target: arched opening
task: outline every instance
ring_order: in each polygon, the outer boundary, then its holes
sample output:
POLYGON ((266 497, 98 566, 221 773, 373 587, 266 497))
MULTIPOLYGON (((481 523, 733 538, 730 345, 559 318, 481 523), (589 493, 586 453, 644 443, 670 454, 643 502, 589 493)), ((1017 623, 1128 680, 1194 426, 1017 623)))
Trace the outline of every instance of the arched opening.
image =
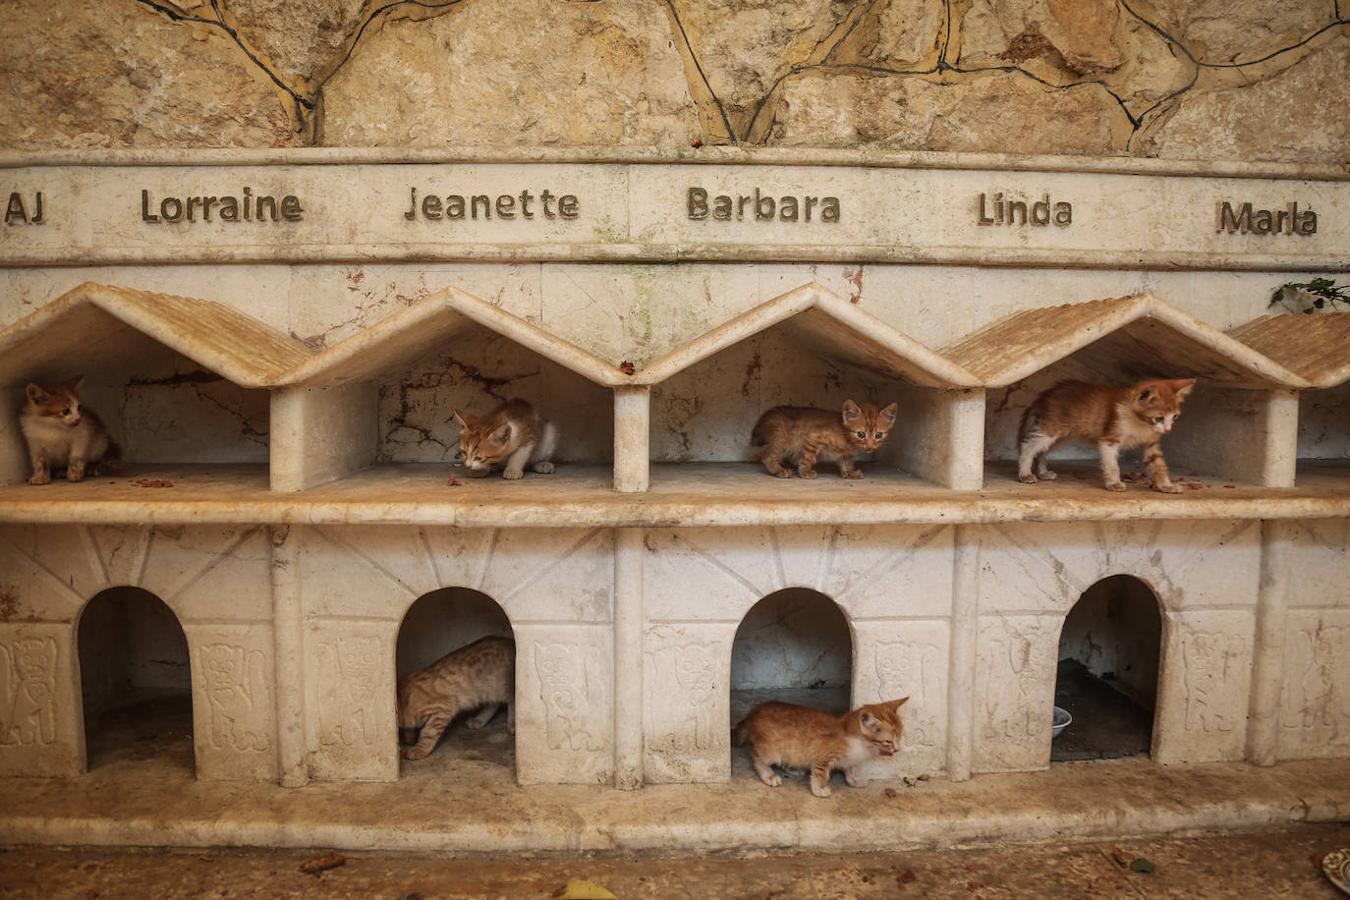
MULTIPOLYGON (((824 594, 809 589, 789 588, 764 596, 746 614, 736 631, 731 658, 730 711, 733 726, 760 702, 779 701, 818 708, 839 715, 851 706, 852 638, 847 618, 836 604, 824 594)), ((747 754, 735 754, 735 772, 753 778, 747 754)))
POLYGON ((185 634, 173 611, 154 594, 136 587, 115 587, 100 592, 89 601, 79 620, 77 640, 85 732, 87 769, 131 765, 146 761, 167 762, 194 772, 193 721, 189 651, 185 634))
POLYGON ((1150 754, 1157 694, 1162 626, 1158 600, 1148 585, 1133 576, 1117 575, 1100 580, 1085 591, 1067 615, 1060 636, 1055 704, 1072 715, 1072 723, 1052 742, 1051 761, 1060 761, 1112 758, 1150 754))
POLYGON ((515 770, 515 745, 512 724, 515 710, 514 671, 514 635, 507 615, 490 596, 468 588, 445 588, 425 594, 411 605, 400 627, 395 648, 400 726, 405 726, 404 704, 413 708, 408 715, 424 724, 413 732, 401 727, 400 740, 404 774, 437 773, 486 766, 513 778, 515 770), (487 645, 475 665, 436 665, 446 657, 487 638, 507 639, 506 654, 487 645), (495 703, 464 705, 465 690, 479 690, 478 696, 510 696, 509 710, 495 703), (423 672, 437 676, 424 679, 416 691, 405 688, 405 677, 423 672), (441 713, 453 716, 441 733, 435 717, 441 713), (411 760, 408 752, 420 746, 427 755, 411 760))

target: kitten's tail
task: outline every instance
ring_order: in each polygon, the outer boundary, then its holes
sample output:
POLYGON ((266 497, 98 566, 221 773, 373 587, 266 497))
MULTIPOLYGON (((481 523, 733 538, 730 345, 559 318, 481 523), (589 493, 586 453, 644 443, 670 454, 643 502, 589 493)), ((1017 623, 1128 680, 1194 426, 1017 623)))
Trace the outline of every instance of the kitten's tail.
POLYGON ((98 463, 100 469, 113 473, 123 471, 124 467, 123 463, 122 448, 114 441, 109 438, 107 448, 103 456, 98 463))

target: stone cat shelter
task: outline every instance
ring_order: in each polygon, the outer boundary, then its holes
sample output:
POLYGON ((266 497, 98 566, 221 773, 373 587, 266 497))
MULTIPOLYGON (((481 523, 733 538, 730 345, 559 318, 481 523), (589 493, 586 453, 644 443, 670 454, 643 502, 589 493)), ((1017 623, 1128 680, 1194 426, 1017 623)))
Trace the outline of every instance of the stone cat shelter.
POLYGON ((515 739, 498 741, 520 786, 578 783, 626 788, 739 780, 729 729, 750 701, 772 695, 842 707, 909 695, 903 752, 868 766, 869 779, 951 778, 1049 767, 1057 664, 1079 644, 1097 647, 1080 661, 1133 696, 1148 715, 1147 752, 1154 765, 1350 756, 1350 313, 1267 315, 1272 288, 1350 265, 1350 190, 1343 171, 1304 166, 1196 164, 812 151, 794 158, 709 148, 697 154, 384 154, 354 151, 82 152, 6 156, 0 193, 21 204, 0 245, 5 297, 0 366, 0 776, 84 779, 96 714, 121 704, 190 695, 192 764, 198 779, 304 784, 400 779, 393 685, 398 675, 484 633, 508 633, 517 644, 515 739), (1017 415, 1036 392, 1067 376, 1124 384, 1151 375, 1201 380, 1165 450, 1185 493, 1104 492, 1090 453, 1065 450, 1056 483, 1020 485, 1014 468, 1017 415), (899 427, 860 480, 779 481, 746 460, 750 425, 779 402, 837 407, 847 398, 900 403, 899 427), (125 449, 126 472, 31 487, 16 417, 24 383, 82 375, 86 398, 125 449), (557 473, 469 481, 453 465, 452 407, 481 411, 510 395, 533 401, 562 427, 557 473), (787 198, 830 198, 833 218, 789 218, 787 198), (221 221, 222 198, 247 194, 265 215, 221 221), (1294 203, 1307 231, 1258 227, 1294 203), (447 197, 491 198, 455 219, 447 197))

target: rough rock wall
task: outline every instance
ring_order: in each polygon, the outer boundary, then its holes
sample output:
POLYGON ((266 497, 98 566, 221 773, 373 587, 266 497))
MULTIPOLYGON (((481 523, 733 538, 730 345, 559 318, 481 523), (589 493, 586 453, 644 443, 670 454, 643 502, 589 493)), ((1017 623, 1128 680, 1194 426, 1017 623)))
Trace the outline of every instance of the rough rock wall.
POLYGON ((0 0, 11 38, 0 46, 0 68, 9 87, 0 94, 1 146, 13 148, 102 147, 553 145, 687 146, 721 144, 1134 155, 1178 158, 1348 162, 1350 150, 1350 13, 1339 0, 583 0, 100 0, 54 5, 48 0, 0 0))

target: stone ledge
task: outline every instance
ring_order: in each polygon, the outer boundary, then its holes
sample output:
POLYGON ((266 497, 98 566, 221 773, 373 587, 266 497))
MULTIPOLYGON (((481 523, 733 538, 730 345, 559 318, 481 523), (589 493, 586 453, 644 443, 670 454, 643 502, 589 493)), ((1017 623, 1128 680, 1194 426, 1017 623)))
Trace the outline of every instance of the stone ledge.
POLYGON ((469 527, 624 527, 897 524, 975 524, 1024 521, 1041 522, 1155 520, 1310 519, 1350 517, 1350 467, 1336 464, 1300 466, 1297 488, 1266 488, 1173 471, 1178 482, 1203 485, 1177 495, 1160 494, 1140 482, 1121 495, 1103 490, 1094 464, 1056 464, 1060 480, 1034 485, 1017 483, 1010 463, 989 466, 982 491, 953 491, 898 471, 865 466, 868 475, 863 481, 844 481, 827 469, 814 481, 770 479, 756 464, 654 464, 648 492, 627 494, 612 491, 609 467, 564 465, 555 476, 529 476, 518 482, 465 479, 462 471, 438 464, 382 465, 360 471, 353 476, 291 495, 270 492, 265 466, 134 466, 114 477, 36 487, 23 484, 0 487, 0 522, 119 524, 405 524, 469 527), (458 471, 459 487, 446 484, 450 471, 458 471))
POLYGON ((910 789, 896 782, 897 798, 887 799, 883 781, 853 791, 838 781, 829 800, 815 799, 797 779, 771 790, 754 779, 744 759, 729 784, 649 786, 629 793, 602 786, 515 786, 506 767, 460 761, 437 762, 436 755, 395 784, 326 783, 288 790, 269 784, 195 782, 187 771, 156 762, 113 765, 76 779, 8 779, 3 783, 7 801, 0 815, 0 844, 327 847, 349 850, 486 851, 670 850, 697 851, 799 848, 874 850, 981 845, 993 842, 1082 839, 1273 827, 1296 822, 1343 821, 1350 816, 1350 760, 1295 761, 1264 769, 1238 762, 1160 768, 1146 759, 1056 765, 1044 772, 978 776, 969 782, 926 781, 910 789))

